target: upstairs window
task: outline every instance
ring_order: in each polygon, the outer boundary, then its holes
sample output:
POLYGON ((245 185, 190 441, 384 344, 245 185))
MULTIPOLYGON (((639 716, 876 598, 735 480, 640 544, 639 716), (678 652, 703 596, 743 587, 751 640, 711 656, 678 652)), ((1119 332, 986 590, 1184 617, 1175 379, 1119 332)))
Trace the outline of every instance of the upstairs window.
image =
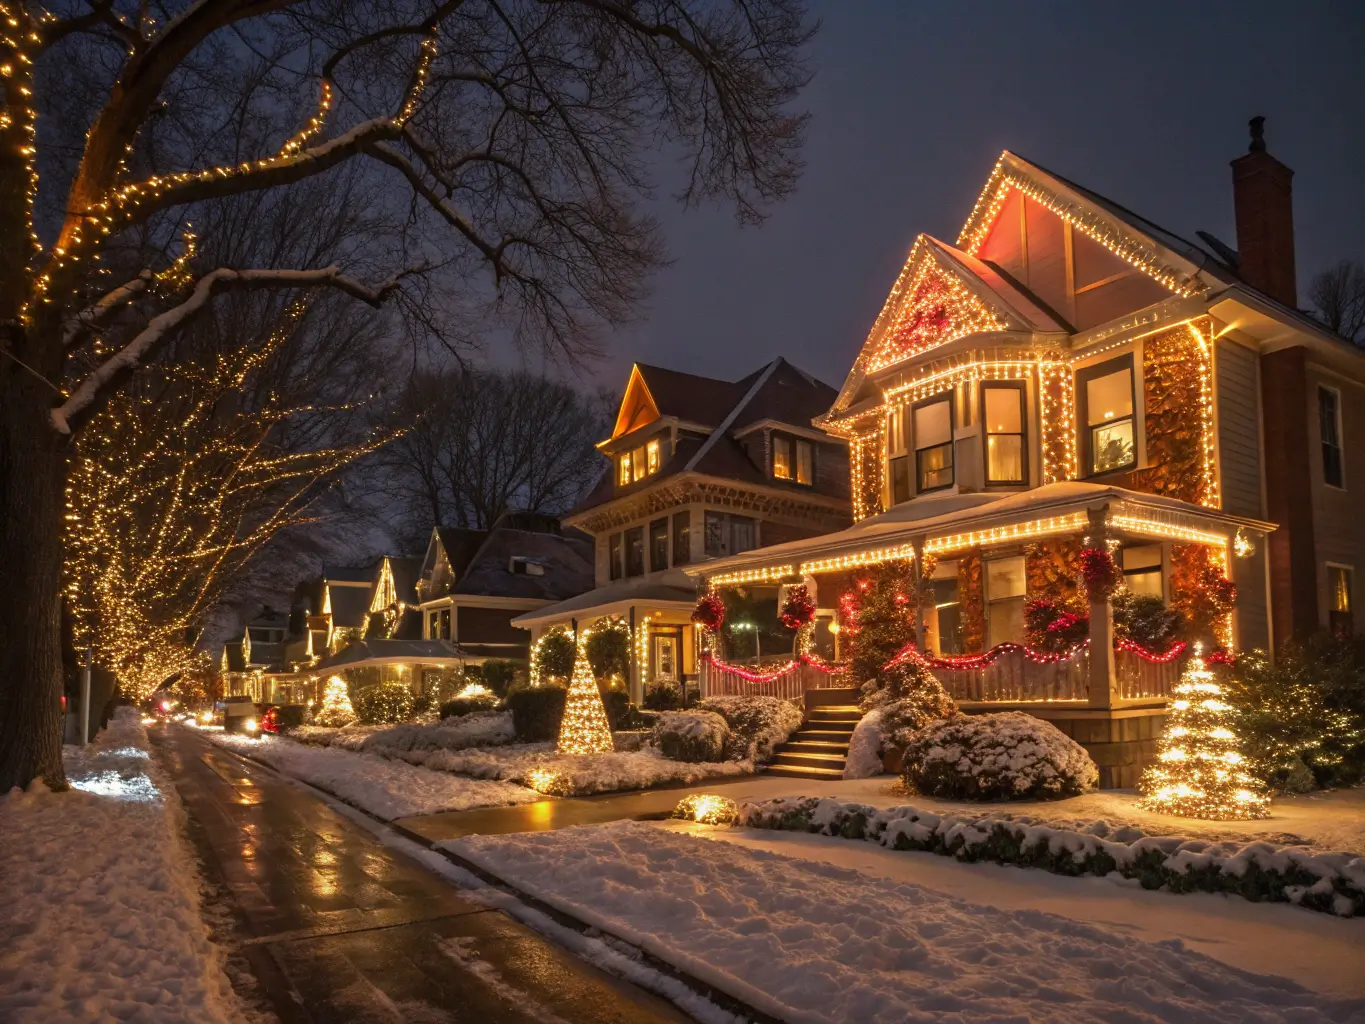
POLYGON ((1328 486, 1344 488, 1344 480, 1340 407, 1340 394, 1333 389, 1319 386, 1318 393, 1319 418, 1324 480, 1328 486))
POLYGON ((1125 356, 1082 371, 1078 376, 1078 389, 1083 404, 1085 429, 1083 433, 1089 476, 1130 468, 1136 465, 1136 452, 1134 376, 1131 356, 1125 356))
POLYGON ((661 469, 661 442, 656 438, 630 452, 622 454, 617 458, 618 472, 618 486, 625 486, 637 482, 661 469))
POLYGON ((1024 391, 1022 386, 1014 383, 988 383, 982 385, 983 418, 986 441, 986 483, 991 484, 1025 484, 1025 438, 1024 391))
POLYGON ((809 486, 813 481, 813 448, 810 442, 775 434, 772 439, 773 453, 773 477, 793 482, 809 486))
POLYGON ((632 456, 628 453, 618 457, 618 486, 628 486, 632 481, 632 456))
POLYGON ((645 571, 644 538, 644 527, 636 527, 625 531, 626 576, 632 577, 644 575, 645 571))
POLYGON ((609 543, 609 576, 612 581, 624 578, 624 559, 623 536, 620 532, 610 536, 609 543))
POLYGON ((906 420, 906 406, 896 406, 887 419, 887 448, 891 504, 898 504, 909 500, 911 496, 905 424, 906 420))
POLYGON ((649 528, 650 560, 650 571, 655 572, 666 570, 668 566, 668 518, 661 518, 650 523, 649 528))
POLYGON ((913 407, 913 431, 917 484, 917 491, 924 492, 950 487, 954 482, 952 423, 952 403, 949 395, 944 395, 913 407))
POLYGON ((673 565, 678 566, 685 565, 690 562, 691 550, 690 512, 685 511, 673 514, 673 565))
POLYGON ((646 453, 646 474, 652 474, 659 470, 661 463, 661 446, 659 440, 655 439, 648 442, 645 447, 646 453))

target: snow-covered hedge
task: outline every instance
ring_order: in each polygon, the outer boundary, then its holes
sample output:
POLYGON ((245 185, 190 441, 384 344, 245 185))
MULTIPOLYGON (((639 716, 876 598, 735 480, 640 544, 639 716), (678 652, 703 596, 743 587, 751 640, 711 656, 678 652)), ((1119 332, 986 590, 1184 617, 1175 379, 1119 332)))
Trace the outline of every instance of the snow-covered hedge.
POLYGON ((472 747, 494 746, 510 743, 515 738, 511 714, 506 712, 481 712, 431 723, 407 723, 394 726, 354 726, 339 730, 314 727, 303 727, 291 733, 291 737, 314 745, 338 747, 358 752, 368 752, 402 759, 417 764, 423 763, 425 755, 437 750, 460 750, 472 747))
POLYGON ((961 715, 932 723, 909 737, 904 751, 903 778, 906 784, 927 795, 957 799, 982 800, 1067 797, 1085 792, 1097 786, 1099 771, 1084 749, 1049 723, 1020 711, 973 716, 961 715))
POLYGON ((804 713, 791 702, 777 697, 765 695, 723 695, 705 698, 697 704, 699 710, 714 712, 722 716, 728 724, 731 734, 723 755, 728 760, 753 760, 761 762, 771 760, 775 747, 784 742, 801 727, 804 713))
POLYGON ((669 712, 659 712, 659 719, 654 729, 653 739, 666 758, 692 763, 720 761, 730 734, 725 718, 713 711, 669 712))
POLYGON ((881 774, 883 770, 882 751, 885 738, 882 725, 883 709, 878 707, 865 713, 856 725, 852 735, 843 773, 843 779, 859 779, 868 778, 881 774))
POLYGON ((884 809, 830 798, 796 797, 741 802, 734 827, 806 832, 868 841, 893 850, 924 851, 972 862, 988 862, 1038 868, 1069 876, 1118 874, 1138 881, 1147 889, 1165 888, 1174 893, 1211 892, 1237 895, 1253 901, 1285 902, 1343 917, 1365 913, 1365 858, 1349 853, 1320 853, 1263 842, 1244 844, 1189 839, 1181 836, 1146 836, 1136 829, 1125 829, 1111 839, 1097 833, 1109 831, 1103 822, 1097 822, 1094 834, 1011 819, 938 814, 908 805, 884 809))

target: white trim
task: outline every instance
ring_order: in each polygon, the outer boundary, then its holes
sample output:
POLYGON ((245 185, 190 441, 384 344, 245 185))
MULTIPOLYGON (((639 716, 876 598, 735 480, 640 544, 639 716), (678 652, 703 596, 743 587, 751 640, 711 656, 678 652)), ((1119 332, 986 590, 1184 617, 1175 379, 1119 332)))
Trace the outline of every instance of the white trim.
POLYGON ((1318 381, 1315 387, 1315 392, 1330 391, 1335 397, 1335 413, 1337 442, 1335 446, 1340 454, 1340 484, 1333 484, 1327 481, 1325 462, 1322 458, 1322 449, 1326 442, 1322 436, 1321 421, 1321 394, 1315 393, 1314 407, 1319 449, 1318 455, 1322 473, 1321 484, 1328 489, 1343 492, 1349 490, 1346 469, 1346 451, 1342 410, 1343 393, 1339 387, 1318 381))

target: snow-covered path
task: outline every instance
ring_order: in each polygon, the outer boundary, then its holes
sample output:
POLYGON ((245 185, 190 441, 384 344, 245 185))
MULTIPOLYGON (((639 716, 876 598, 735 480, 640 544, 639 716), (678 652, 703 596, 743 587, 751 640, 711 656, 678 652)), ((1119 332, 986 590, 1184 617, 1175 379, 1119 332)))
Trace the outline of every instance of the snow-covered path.
MULTIPOLYGON (((1334 1000, 1286 979, 1237 969, 1173 942, 1152 943, 1106 928, 1032 908, 991 906, 929 887, 737 845, 720 852, 712 840, 642 823, 621 823, 549 833, 470 837, 441 844, 550 903, 599 925, 773 1015, 792 1021, 1094 1020, 1157 1021, 1365 1021, 1365 1000, 1334 1000)), ((1333 926, 1358 924, 1281 908, 1333 926)))
POLYGON ((147 738, 135 709, 125 708, 88 749, 63 748, 71 792, 16 791, 0 798, 0 1021, 42 1024, 128 1021, 140 1024, 218 1024, 239 1019, 238 1005, 223 969, 223 957, 200 917, 199 880, 191 852, 181 834, 182 811, 166 773, 148 754, 147 738))
POLYGON ((385 820, 444 811, 530 803, 548 798, 524 786, 498 780, 465 778, 369 754, 356 753, 337 747, 312 746, 267 735, 257 739, 215 730, 199 730, 200 734, 218 744, 264 762, 280 772, 323 789, 385 820))

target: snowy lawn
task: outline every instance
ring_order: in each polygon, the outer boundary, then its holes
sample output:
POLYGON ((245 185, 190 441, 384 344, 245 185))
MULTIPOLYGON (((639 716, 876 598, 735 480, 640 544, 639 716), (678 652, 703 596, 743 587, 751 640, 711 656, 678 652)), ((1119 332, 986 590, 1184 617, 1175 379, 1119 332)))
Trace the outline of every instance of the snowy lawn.
POLYGON ((552 743, 511 745, 497 748, 436 752, 426 762, 428 767, 478 778, 524 782, 544 792, 566 795, 585 795, 674 784, 691 784, 709 779, 753 775, 754 767, 751 761, 689 763, 665 759, 656 748, 650 747, 635 751, 588 755, 561 755, 554 752, 552 743))
POLYGON ((515 739, 511 714, 507 712, 485 712, 450 718, 431 723, 406 723, 395 725, 353 725, 342 728, 304 726, 290 732, 290 737, 308 743, 401 758, 412 763, 422 763, 426 755, 435 750, 453 750, 510 743, 515 739))
POLYGON ((65 747, 63 755, 72 791, 50 794, 39 782, 26 793, 15 790, 0 801, 0 1020, 17 1022, 135 1021, 139 1024, 234 1021, 240 1013, 223 969, 223 957, 200 917, 198 872, 181 830, 183 812, 170 780, 149 754, 146 734, 134 709, 124 708, 89 748, 65 747))
POLYGON ((280 772, 317 786, 385 820, 444 811, 529 803, 544 799, 543 795, 525 787, 501 781, 462 778, 369 754, 355 753, 341 748, 312 746, 269 735, 259 739, 207 729, 201 733, 218 744, 264 762, 280 772))
POLYGON ((1365 1002, 1332 1000, 1289 980, 1237 970, 1176 943, 1151 943, 1052 913, 994 908, 917 885, 866 875, 843 867, 736 847, 719 857, 712 841, 642 823, 624 822, 545 833, 469 837, 440 844, 543 900, 625 939, 762 1010, 788 1021, 929 1022, 960 1014, 964 1019, 1178 1021, 1344 1021, 1365 1013, 1365 1002))

